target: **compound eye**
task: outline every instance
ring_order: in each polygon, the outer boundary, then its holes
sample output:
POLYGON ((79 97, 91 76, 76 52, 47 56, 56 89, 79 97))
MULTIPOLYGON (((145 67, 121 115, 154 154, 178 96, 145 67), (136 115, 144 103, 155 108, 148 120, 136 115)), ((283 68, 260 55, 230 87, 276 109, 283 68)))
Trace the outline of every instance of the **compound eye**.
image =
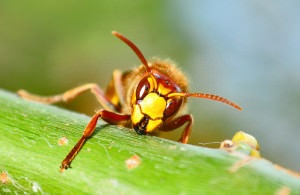
POLYGON ((166 108, 164 112, 164 117, 167 117, 165 118, 169 117, 174 114, 178 111, 181 105, 182 101, 182 99, 181 98, 177 98, 175 99, 168 99, 167 102, 166 108))
POLYGON ((142 100, 150 91, 150 84, 147 78, 148 77, 146 77, 142 79, 139 84, 136 91, 136 99, 138 100, 142 100))

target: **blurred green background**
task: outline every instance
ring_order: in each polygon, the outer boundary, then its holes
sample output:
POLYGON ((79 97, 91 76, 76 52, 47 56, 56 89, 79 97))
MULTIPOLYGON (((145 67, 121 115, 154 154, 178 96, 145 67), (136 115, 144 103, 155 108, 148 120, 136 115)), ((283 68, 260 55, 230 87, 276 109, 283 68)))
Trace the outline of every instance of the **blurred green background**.
MULTIPOLYGON (((119 31, 136 43, 148 59, 153 56, 173 59, 190 79, 191 91, 212 93, 226 97, 240 104, 245 109, 240 112, 218 103, 196 99, 189 99, 189 110, 194 116, 195 122, 190 142, 199 146, 203 143, 218 142, 230 138, 237 130, 243 130, 255 136, 260 143, 263 156, 274 162, 300 172, 300 144, 299 140, 300 114, 300 88, 299 61, 300 41, 299 2, 295 0, 279 1, 241 1, 233 0, 221 2, 209 1, 157 1, 101 1, 91 0, 83 2, 79 1, 11 1, 1 0, 0 5, 0 88, 15 92, 21 88, 37 94, 47 95, 60 93, 66 90, 88 82, 96 82, 104 89, 111 78, 111 74, 114 69, 127 70, 139 65, 139 61, 130 49, 110 34, 113 29, 119 31)), ((69 104, 60 106, 91 115, 99 106, 92 95, 86 94, 69 104)), ((171 139, 177 139, 181 131, 161 135, 171 139)), ((219 144, 208 144, 207 147, 215 147, 219 144)))

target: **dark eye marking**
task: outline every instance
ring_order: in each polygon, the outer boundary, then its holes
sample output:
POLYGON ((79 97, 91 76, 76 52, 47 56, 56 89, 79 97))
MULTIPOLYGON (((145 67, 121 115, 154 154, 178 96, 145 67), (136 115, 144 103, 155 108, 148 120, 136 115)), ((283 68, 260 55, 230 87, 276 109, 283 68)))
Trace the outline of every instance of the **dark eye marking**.
POLYGON ((164 113, 164 117, 166 117, 166 118, 171 116, 176 113, 179 109, 182 103, 182 99, 181 98, 178 98, 174 99, 169 99, 168 98, 167 103, 164 113))
POLYGON ((136 99, 138 100, 142 100, 150 91, 150 83, 148 81, 147 77, 143 79, 142 79, 139 84, 136 91, 136 99))

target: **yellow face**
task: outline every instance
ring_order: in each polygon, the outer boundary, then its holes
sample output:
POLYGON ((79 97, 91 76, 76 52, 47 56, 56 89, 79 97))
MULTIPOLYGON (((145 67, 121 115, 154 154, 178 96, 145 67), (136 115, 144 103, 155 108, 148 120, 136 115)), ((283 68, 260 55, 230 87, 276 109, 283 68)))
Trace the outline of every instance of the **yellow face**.
POLYGON ((160 127, 166 119, 174 115, 179 109, 182 103, 182 99, 177 97, 172 97, 170 98, 167 96, 173 92, 180 92, 180 88, 167 77, 158 73, 152 74, 146 76, 141 80, 132 97, 132 112, 131 117, 132 123, 134 128, 138 134, 144 134, 152 132, 160 127))

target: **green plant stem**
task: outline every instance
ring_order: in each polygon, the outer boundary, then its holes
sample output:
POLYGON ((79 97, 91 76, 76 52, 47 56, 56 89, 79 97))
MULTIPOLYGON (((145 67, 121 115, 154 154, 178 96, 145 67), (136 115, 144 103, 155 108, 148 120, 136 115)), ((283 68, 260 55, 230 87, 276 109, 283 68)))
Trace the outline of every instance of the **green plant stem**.
POLYGON ((139 136, 132 130, 106 124, 99 120, 96 132, 86 143, 72 164, 72 168, 62 173, 59 170, 60 163, 80 137, 85 126, 89 122, 89 117, 52 106, 26 101, 21 99, 15 95, 4 91, 0 91, 0 172, 9 177, 6 183, 0 180, 0 193, 9 192, 21 194, 28 193, 65 194, 176 194, 253 194, 258 192, 262 194, 273 194, 279 190, 288 190, 293 193, 300 193, 300 180, 297 176, 291 175, 264 159, 254 159, 242 164, 236 171, 230 171, 236 162, 243 162, 244 157, 240 157, 219 149, 211 149, 179 143, 152 136, 139 136), (125 161, 134 155, 138 155, 142 161, 136 168, 129 169, 125 161), (58 142, 61 137, 67 137, 68 144, 60 146, 58 142))

